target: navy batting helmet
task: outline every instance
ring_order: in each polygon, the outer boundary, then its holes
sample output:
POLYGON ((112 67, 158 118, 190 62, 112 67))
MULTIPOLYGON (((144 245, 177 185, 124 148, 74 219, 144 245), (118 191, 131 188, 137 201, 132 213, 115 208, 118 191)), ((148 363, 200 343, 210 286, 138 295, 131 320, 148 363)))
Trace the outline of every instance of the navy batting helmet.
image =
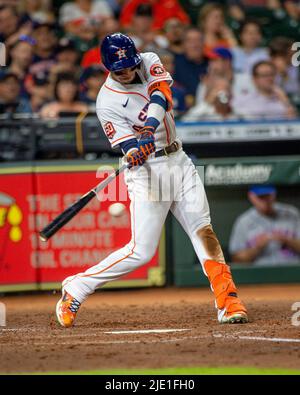
POLYGON ((133 41, 131 38, 121 33, 116 33, 108 35, 104 38, 101 47, 101 57, 102 61, 106 68, 110 71, 115 71, 133 67, 138 65, 142 61, 141 57, 138 53, 133 41))

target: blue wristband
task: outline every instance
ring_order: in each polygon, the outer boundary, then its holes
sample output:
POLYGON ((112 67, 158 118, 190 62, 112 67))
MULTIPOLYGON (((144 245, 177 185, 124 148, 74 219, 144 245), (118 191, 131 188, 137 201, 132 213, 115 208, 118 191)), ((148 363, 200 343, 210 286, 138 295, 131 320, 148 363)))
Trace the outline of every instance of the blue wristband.
POLYGON ((154 130, 156 130, 160 123, 155 117, 149 117, 151 118, 147 118, 147 119, 144 126, 150 126, 154 128, 154 130))
POLYGON ((126 154, 130 149, 134 148, 138 148, 138 142, 136 138, 132 138, 132 139, 122 142, 119 145, 121 148, 124 154, 126 154))

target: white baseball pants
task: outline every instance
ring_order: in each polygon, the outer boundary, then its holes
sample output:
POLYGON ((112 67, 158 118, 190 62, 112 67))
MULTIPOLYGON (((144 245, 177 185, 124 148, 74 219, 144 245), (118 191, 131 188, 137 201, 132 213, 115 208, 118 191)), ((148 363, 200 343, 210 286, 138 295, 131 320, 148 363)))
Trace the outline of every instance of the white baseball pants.
POLYGON ((211 259, 208 250, 199 237, 199 230, 210 224, 210 217, 209 208, 203 184, 195 167, 190 158, 181 149, 175 153, 157 158, 151 158, 141 167, 125 171, 125 181, 127 185, 131 203, 130 207, 132 236, 130 242, 122 248, 114 252, 96 265, 90 268, 85 272, 66 278, 63 283, 63 289, 82 303, 89 295, 109 281, 113 281, 147 263, 154 255, 159 243, 161 232, 169 210, 170 210, 180 223, 190 238, 202 267, 206 259, 211 259))

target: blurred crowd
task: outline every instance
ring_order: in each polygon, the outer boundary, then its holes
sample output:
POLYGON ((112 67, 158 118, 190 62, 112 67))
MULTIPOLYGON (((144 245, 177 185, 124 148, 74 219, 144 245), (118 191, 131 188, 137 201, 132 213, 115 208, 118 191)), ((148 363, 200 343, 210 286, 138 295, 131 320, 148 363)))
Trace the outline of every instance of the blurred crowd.
POLYGON ((300 82, 299 67, 291 59, 298 59, 294 42, 300 41, 300 1, 284 0, 231 0, 225 1, 177 0, 0 0, 0 42, 6 45, 6 67, 0 67, 0 113, 13 114, 17 113, 38 114, 45 118, 57 118, 60 114, 94 111, 97 94, 108 73, 101 63, 99 47, 103 38, 110 33, 120 31, 131 35, 139 51, 155 51, 175 81, 172 87, 175 116, 184 121, 271 118, 294 118, 298 116, 300 105, 300 82))

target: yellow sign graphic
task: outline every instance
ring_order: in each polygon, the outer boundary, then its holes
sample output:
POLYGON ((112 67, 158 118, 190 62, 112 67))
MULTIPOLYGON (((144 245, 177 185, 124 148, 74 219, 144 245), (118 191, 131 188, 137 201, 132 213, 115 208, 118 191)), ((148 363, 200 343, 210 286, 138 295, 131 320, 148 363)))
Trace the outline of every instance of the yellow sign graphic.
POLYGON ((10 196, 0 192, 0 228, 5 226, 7 222, 10 226, 9 235, 9 239, 14 242, 19 242, 22 238, 22 231, 20 226, 23 219, 23 215, 20 207, 16 204, 15 199, 10 196))

